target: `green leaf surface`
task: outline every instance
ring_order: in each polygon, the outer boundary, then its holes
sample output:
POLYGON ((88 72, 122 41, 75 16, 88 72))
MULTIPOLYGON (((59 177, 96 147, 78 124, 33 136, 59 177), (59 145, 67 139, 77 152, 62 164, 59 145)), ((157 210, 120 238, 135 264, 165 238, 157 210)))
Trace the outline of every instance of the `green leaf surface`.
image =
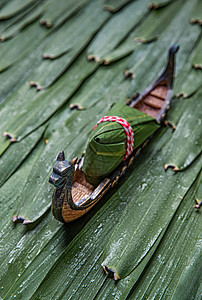
MULTIPOLYGON (((149 43, 156 40, 159 36, 164 31, 171 21, 171 18, 166 17, 172 14, 173 16, 178 13, 180 8, 180 3, 179 0, 176 4, 166 7, 166 9, 155 10, 151 11, 147 17, 145 17, 145 21, 138 26, 134 31, 132 31, 128 38, 116 49, 110 53, 107 54, 103 59, 106 64, 112 61, 114 61, 126 55, 139 48, 140 44, 138 41, 144 43, 149 43)), ((132 75, 133 71, 127 69, 130 69, 130 64, 127 68, 126 73, 128 75, 132 75)), ((142 59, 139 61, 141 62, 144 60, 142 59)))
POLYGON ((177 98, 178 97, 183 96, 183 98, 187 98, 191 96, 195 93, 200 90, 202 80, 202 76, 200 68, 193 68, 193 63, 194 59, 197 55, 200 43, 201 38, 200 35, 196 42, 196 47, 193 48, 191 54, 190 54, 186 63, 182 68, 179 74, 176 79, 174 87, 174 94, 176 93, 177 98))
MULTIPOLYGON (((193 58, 193 63, 192 61, 194 68, 198 69, 202 69, 202 39, 200 39, 195 51, 195 54, 193 58)), ((202 76, 200 73, 199 76, 201 79, 202 82, 202 76)))
MULTIPOLYGON (((21 195, 23 190, 26 183, 26 181, 30 174, 32 168, 36 162, 41 151, 42 151, 44 144, 43 142, 40 142, 35 148, 22 165, 16 170, 15 175, 10 177, 0 188, 1 192, 1 220, 2 218, 1 229, 5 226, 10 226, 10 220, 11 222, 13 216, 16 212, 16 208, 19 204, 20 202, 22 206, 22 200, 20 196, 21 195)), ((7 254, 6 252, 3 254, 7 254)))
POLYGON ((89 46, 88 50, 87 50, 89 58, 98 61, 102 62, 104 56, 110 52, 120 44, 127 36, 130 32, 140 21, 143 16, 147 14, 146 0, 142 1, 137 0, 127 6, 122 10, 111 17, 111 18, 98 34, 96 35, 94 39, 89 46))
POLYGON ((184 100, 183 107, 184 111, 177 124, 177 127, 170 140, 164 152, 164 163, 166 169, 170 167, 177 171, 181 171, 190 166, 190 165, 202 151, 201 138, 202 140, 201 121, 202 113, 200 108, 201 106, 201 98, 202 92, 201 90, 189 99, 184 100), (193 116, 194 115, 195 119, 193 122, 193 116))
POLYGON ((176 76, 179 74, 188 57, 193 49, 193 46, 200 34, 200 28, 192 26, 187 22, 192 8, 192 4, 188 1, 183 5, 187 6, 185 10, 179 10, 179 13, 175 15, 170 24, 166 28, 164 32, 160 36, 156 43, 145 45, 137 49, 131 56, 127 67, 127 71, 135 77, 131 84, 128 95, 130 99, 136 91, 143 91, 145 85, 148 85, 155 80, 155 79, 162 70, 165 63, 166 55, 166 51, 172 43, 177 43, 181 46, 177 57, 176 66, 176 76), (150 70, 153 72, 143 81, 142 79, 145 73, 149 74, 150 70), (147 61, 144 65, 144 69, 140 67, 143 61, 147 61), (173 34, 176 27, 178 30, 174 36, 173 34))
POLYGON ((23 162, 36 145, 42 137, 44 131, 44 127, 43 126, 29 135, 19 143, 13 143, 6 152, 5 152, 2 160, 0 160, 0 167, 2 174, 1 178, 0 179, 0 186, 12 175, 23 162))
MULTIPOLYGON (((126 209, 115 230, 112 235, 108 244, 105 250, 102 265, 113 271, 115 274, 115 278, 123 278, 130 274, 134 270, 138 272, 138 267, 141 267, 141 264, 145 265, 144 260, 147 256, 152 248, 158 245, 179 204, 187 191, 191 183, 192 173, 191 171, 190 174, 186 173, 186 178, 182 175, 178 174, 175 176, 171 173, 165 173, 162 167, 162 158, 159 152, 158 158, 147 161, 145 158, 145 163, 150 166, 149 170, 144 172, 144 178, 145 182, 141 185, 144 190, 144 194, 142 194, 142 190, 134 192, 133 189, 134 196, 130 196, 131 200, 128 204, 126 209), (171 192, 174 190, 178 192, 175 195, 171 192), (164 196, 158 192, 159 188, 161 190, 164 196), (155 178, 154 174, 158 174, 155 178)), ((197 168, 201 168, 200 164, 197 168)), ((196 172, 200 171, 196 168, 196 172)))
POLYGON ((201 227, 200 220, 201 216, 194 211, 190 201, 193 197, 196 186, 195 184, 190 189, 183 200, 162 240, 162 241, 152 258, 150 263, 143 274, 143 279, 136 284, 132 290, 129 299, 143 299, 148 296, 152 298, 173 299, 199 299, 195 296, 200 285, 200 270, 201 270, 199 258, 201 254, 201 244, 200 237, 201 227), (187 284, 188 277, 191 281, 187 284), (193 227, 193 231, 189 229, 193 227))
POLYGON ((100 266, 102 253, 106 243, 107 238, 110 236, 110 231, 116 223, 117 216, 120 215, 125 207, 125 201, 117 195, 108 205, 102 208, 102 214, 100 211, 90 222, 86 228, 81 232, 82 234, 77 236, 69 246, 65 250, 60 257, 58 261, 58 265, 55 264, 48 274, 48 275, 33 295, 33 299, 38 297, 43 299, 49 299, 59 297, 66 299, 70 297, 77 299, 84 298, 93 299, 99 290, 99 288, 104 282, 106 278, 100 266), (57 290, 53 288, 50 284, 53 280, 58 286, 57 290), (92 233, 90 239, 88 239, 89 229, 92 233), (103 214, 107 215, 107 218, 103 218, 103 214), (119 204, 117 207, 117 200, 119 204))
POLYGON ((177 1, 175 0, 151 0, 148 5, 150 9, 157 9, 165 6, 171 3, 172 2, 177 1))
MULTIPOLYGON (((48 178, 58 153, 64 149, 67 160, 81 155, 97 121, 110 110, 112 104, 118 102, 125 103, 127 97, 144 90, 156 77, 165 65, 168 47, 176 41, 181 47, 177 56, 174 94, 186 93, 187 99, 174 97, 166 119, 177 124, 177 130, 181 132, 188 127, 179 125, 187 120, 191 129, 197 128, 201 106, 198 101, 201 97, 201 82, 200 69, 191 68, 194 62, 200 66, 201 24, 201 0, 185 1, 179 0, 156 10, 149 10, 147 4, 156 1, 100 0, 58 1, 54 0, 32 1, 1 0, 0 6, 9 19, 1 20, 0 32, 13 38, 0 44, 2 71, 0 91, 0 150, 1 178, 4 182, 0 188, 0 245, 1 259, 0 263, 1 299, 151 299, 200 299, 201 211, 194 208, 195 199, 201 199, 200 184, 201 156, 196 153, 192 143, 185 144, 183 137, 179 136, 183 144, 177 142, 176 149, 171 143, 176 133, 167 127, 161 128, 150 141, 148 145, 137 158, 134 165, 121 180, 116 188, 112 190, 87 214, 78 221, 63 225, 54 219, 49 208, 53 190, 48 182, 48 178), (137 255, 144 258, 134 271, 116 283, 105 274, 101 266, 103 253, 114 230, 130 209, 136 208, 130 220, 125 220, 125 230, 130 232, 130 227, 136 225, 135 231, 142 219, 146 220, 139 232, 143 237, 139 244, 143 251, 138 250, 137 255), (195 156, 189 167, 176 174, 171 170, 164 172, 163 167, 169 147, 173 148, 177 156, 183 159, 191 153, 195 156), (105 63, 114 62, 106 67, 86 60, 91 45, 95 46, 96 53, 105 63), (28 226, 13 223, 11 218, 15 215, 29 218, 33 223, 28 226), (125 69, 137 76, 132 82, 124 77, 125 69), (114 14, 104 10, 104 5, 113 2, 114 14), (132 42, 135 37, 142 37, 153 43, 132 42), (43 58, 44 52, 55 55, 55 59, 43 58), (70 109, 69 104, 82 106, 83 110, 70 109), (37 10, 42 11, 44 15, 35 20, 37 10), (18 138, 18 144, 11 143, 11 136, 18 138), (35 81, 36 88, 30 88, 29 81, 35 81), (187 148, 181 153, 176 153, 180 146, 187 148), (10 132, 10 139, 3 136, 5 131, 10 132), (39 20, 47 26, 52 25, 49 29, 39 24, 39 20), (41 125, 46 128, 44 134, 39 130, 41 125), (143 249, 146 241, 152 242, 143 249)), ((131 268, 137 261, 136 252, 129 263, 131 268)), ((192 138, 193 143, 197 140, 196 136, 192 138)))
POLYGON ((195 198, 198 204, 199 203, 202 201, 202 171, 198 179, 196 190, 195 194, 195 198))
POLYGON ((12 37, 22 30, 27 26, 32 23, 39 18, 43 11, 43 7, 37 7, 35 11, 33 13, 33 7, 30 14, 26 15, 16 23, 15 21, 15 23, 4 30, 0 37, 0 40, 3 41, 4 41, 12 37))
POLYGON ((0 143, 1 141, 0 146, 0 156, 4 153, 9 146, 10 146, 11 142, 9 138, 6 138, 3 136, 0 137, 0 143))
POLYGON ((8 2, 7 5, 3 6, 3 7, 0 14, 0 20, 6 19, 10 18, 14 16, 20 12, 24 10, 28 7, 32 5, 35 1, 33 0, 12 0, 8 2))
POLYGON ((60 56, 70 50, 81 45, 85 42, 86 44, 90 39, 99 29, 109 17, 111 15, 107 12, 102 10, 102 1, 98 0, 95 0, 88 5, 82 10, 63 25, 58 28, 48 40, 43 50, 46 55, 51 57, 56 58, 60 56), (82 22, 82 27, 78 26, 82 22), (87 17, 91 14, 91 18, 87 17))
MULTIPOLYGON (((34 5, 33 3, 33 6, 30 7, 25 10, 22 11, 16 15, 11 18, 5 20, 1 20, 0 36, 1 34, 2 36, 2 33, 10 27, 14 26, 13 25, 18 23, 19 22, 33 9, 34 5)), ((2 0, 0 5, 3 5, 2 0)), ((9 2, 7 1, 6 1, 7 3, 9 2)))
POLYGON ((201 256, 202 254, 201 244, 201 240, 196 244, 194 249, 189 258, 178 282, 176 289, 173 294, 172 297, 174 299, 199 299, 200 295, 197 296, 197 289, 201 290, 200 277, 201 273, 200 272, 202 268, 201 256))
POLYGON ((102 2, 99 1, 101 0, 97 0, 92 2, 77 14, 58 28, 55 32, 48 37, 43 48, 43 52, 40 54, 45 58, 41 61, 40 65, 32 75, 31 77, 31 81, 37 84, 38 88, 46 88, 54 83, 58 79, 61 74, 63 74, 78 56, 90 41, 94 35, 110 16, 108 12, 101 10, 102 6, 102 2), (78 25, 82 23, 82 27, 78 25), (88 16, 91 15, 91 18, 88 16))
MULTIPOLYGON (((184 81, 183 82, 180 86, 180 92, 177 93, 177 97, 183 96, 183 98, 188 98, 198 91, 200 90, 202 81, 202 74, 201 70, 188 67, 190 68, 186 71, 188 71, 185 76, 185 77, 183 76, 184 81)), ((177 87, 176 88, 177 90, 177 87)))
POLYGON ((9 132, 19 140, 21 139, 43 123, 61 107, 72 95, 79 87, 86 78, 96 70, 97 66, 91 63, 87 63, 84 55, 81 55, 76 64, 74 64, 62 78, 60 82, 59 80, 52 88, 43 92, 39 93, 27 86, 27 84, 23 86, 13 94, 2 109, 1 111, 2 121, 1 125, 2 133, 5 131, 9 132), (26 97, 21 98, 23 91, 26 91, 26 97), (16 116, 16 104, 19 112, 16 116), (28 98, 32 101, 27 101, 28 98))
MULTIPOLYGON (((30 86, 29 84, 30 74, 32 74, 33 70, 39 66, 41 61, 40 52, 41 54, 41 45, 33 52, 32 52, 17 63, 11 66, 3 72, 1 73, 2 83, 1 81, 0 92, 0 102, 1 106, 0 107, 0 111, 2 111, 3 107, 5 107, 5 102, 11 100, 9 99, 16 96, 12 95, 15 91, 19 89, 23 86, 23 92, 15 102, 19 101, 18 105, 23 101, 25 101, 26 97, 24 96, 28 94, 30 100, 33 96, 29 95, 30 86), (13 76, 16 72, 19 76, 13 76), (4 104, 4 105, 2 108, 2 104, 4 104)), ((32 90, 32 95, 34 95, 38 92, 32 90)), ((9 114, 8 113, 7 116, 7 120, 9 116, 9 114)), ((1 122, 0 126, 3 125, 1 122)))
POLYGON ((134 40, 138 39, 145 43, 146 42, 150 42, 158 38, 161 33, 165 31, 167 27, 170 23, 176 14, 178 14, 181 7, 181 2, 179 1, 174 1, 169 6, 156 10, 152 10, 149 14, 147 18, 135 29, 134 34, 134 40), (168 16, 172 15, 172 19, 168 16))
POLYGON ((105 0, 104 3, 104 9, 109 10, 109 11, 114 13, 121 9, 122 8, 127 4, 131 2, 131 0, 105 0))
POLYGON ((40 22, 48 27, 48 28, 54 26, 54 27, 59 25, 70 17, 86 5, 89 1, 90 0, 81 0, 77 1, 69 0, 70 1, 63 0, 58 3, 59 2, 55 0, 51 0, 46 4, 45 8, 45 12, 40 22))
POLYGON ((194 6, 192 7, 194 7, 191 14, 190 22, 194 24, 197 23, 200 25, 201 25, 202 21, 202 2, 199 0, 198 0, 194 6))
POLYGON ((104 64, 108 64, 128 55, 133 51, 134 51, 141 46, 140 42, 145 43, 149 43, 156 40, 160 34, 164 31, 171 21, 171 18, 166 17, 172 14, 173 16, 178 13, 181 5, 179 1, 163 9, 157 10, 153 10, 145 17, 143 22, 138 27, 134 29, 126 39, 115 49, 103 56, 102 59, 104 64))
POLYGON ((27 55, 27 54, 37 46, 38 46, 41 41, 47 34, 47 30, 45 29, 42 30, 39 23, 37 22, 36 22, 28 26, 19 34, 12 39, 4 43, 1 43, 1 49, 0 68, 0 72, 1 72, 27 55))

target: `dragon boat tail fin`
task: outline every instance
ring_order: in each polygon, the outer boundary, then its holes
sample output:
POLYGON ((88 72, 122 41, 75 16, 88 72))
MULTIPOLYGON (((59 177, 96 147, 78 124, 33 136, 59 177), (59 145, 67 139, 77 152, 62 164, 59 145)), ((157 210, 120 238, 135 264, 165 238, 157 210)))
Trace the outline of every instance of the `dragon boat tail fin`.
POLYGON ((168 56, 168 60, 165 68, 158 78, 151 84, 140 94, 136 94, 136 95, 129 105, 150 115, 156 119, 159 124, 164 118, 168 109, 169 109, 173 93, 173 84, 175 65, 175 56, 179 48, 179 44, 173 44, 169 50, 168 56))
POLYGON ((170 47, 168 55, 168 60, 167 65, 165 69, 157 80, 156 82, 157 84, 165 82, 166 83, 167 83, 169 88, 173 90, 174 69, 175 71, 175 56, 179 48, 179 46, 178 44, 174 44, 170 47))

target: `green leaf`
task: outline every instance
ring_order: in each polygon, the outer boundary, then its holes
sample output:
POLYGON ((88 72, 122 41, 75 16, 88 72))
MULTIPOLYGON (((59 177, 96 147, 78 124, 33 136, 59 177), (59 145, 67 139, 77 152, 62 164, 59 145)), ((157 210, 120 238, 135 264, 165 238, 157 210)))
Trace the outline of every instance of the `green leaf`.
POLYGON ((101 30, 95 37, 89 46, 88 51, 87 49, 89 59, 94 59, 97 61, 102 62, 105 55, 106 55, 117 47, 120 43, 140 21, 145 14, 146 16, 147 10, 146 4, 147 0, 142 1, 137 1, 133 2, 121 11, 117 13, 113 16, 111 18, 101 30))
POLYGON ((35 22, 35 23, 31 24, 28 26, 21 32, 16 36, 13 39, 9 40, 1 45, 2 51, 1 49, 0 68, 0 72, 4 71, 5 69, 9 67, 13 64, 20 60, 24 57, 29 54, 30 51, 40 44, 41 40, 47 35, 47 31, 45 30, 41 30, 40 25, 41 24, 35 22))
POLYGON ((198 91, 200 90, 201 85, 201 81, 202 77, 201 70, 192 68, 190 69, 189 67, 187 74, 186 79, 184 78, 183 77, 184 81, 180 87, 180 92, 177 93, 177 97, 183 96, 183 98, 188 98, 198 91))
POLYGON ((90 41, 94 35, 99 29, 106 21, 109 17, 109 13, 105 11, 101 11, 102 3, 100 0, 97 0, 92 2, 77 14, 71 18, 57 29, 54 33, 47 38, 44 44, 43 51, 41 55, 44 59, 40 63, 40 65, 32 75, 31 80, 33 85, 37 85, 37 89, 46 88, 51 85, 64 73, 83 50, 90 41), (88 16, 91 15, 91 18, 88 16), (82 27, 79 25, 82 24, 82 27))
POLYGON ((45 12, 40 22, 42 25, 46 25, 47 28, 54 26, 54 27, 59 25, 63 22, 69 18, 78 11, 90 1, 88 0, 82 0, 76 1, 70 0, 68 1, 64 0, 60 1, 60 5, 58 5, 58 1, 54 0, 50 0, 46 5, 45 8, 45 12))
MULTIPOLYGON (((149 166, 148 171, 144 169, 144 181, 137 190, 131 189, 130 193, 134 193, 134 196, 130 195, 130 200, 124 213, 111 237, 104 254, 102 265, 113 272, 115 279, 123 278, 130 274, 133 270, 138 273, 138 268, 141 268, 141 264, 146 265, 147 261, 147 255, 149 254, 153 247, 156 248, 160 241, 176 210, 189 187, 192 181, 192 171, 186 173, 186 177, 179 173, 175 176, 171 173, 165 173, 162 166, 162 154, 158 153, 158 157, 151 160, 145 158, 145 165, 149 166), (175 194, 171 192, 175 190, 175 194), (146 257, 146 264, 144 261, 146 257)), ((198 168, 196 168, 196 172, 198 172, 202 165, 198 164, 198 168)))
POLYGON ((38 127, 42 124, 56 112, 74 93, 79 87, 86 78, 96 70, 97 66, 91 63, 87 63, 84 55, 81 55, 78 59, 76 64, 74 64, 64 76, 50 89, 39 94, 34 90, 29 88, 26 84, 16 91, 2 109, 1 111, 2 119, 1 125, 1 130, 9 132, 13 136, 15 136, 17 140, 20 140, 32 131, 38 127), (26 97, 22 98, 22 94, 26 91, 26 97), (19 112, 16 116, 16 106, 17 106, 19 112), (27 100, 29 96, 30 101, 27 100))
POLYGON ((43 7, 39 7, 35 10, 32 8, 31 14, 25 15, 25 17, 21 19, 16 23, 11 26, 10 26, 4 30, 0 37, 0 40, 3 41, 4 41, 12 37, 22 30, 27 26, 32 23, 39 18, 43 11, 43 7))
MULTIPOLYGON (((25 57, 18 62, 11 66, 7 69, 0 75, 2 79, 1 88, 0 100, 0 104, 4 104, 5 105, 0 107, 0 114, 5 106, 10 104, 5 104, 8 100, 9 102, 12 97, 15 97, 15 102, 19 101, 18 105, 26 99, 23 95, 29 95, 30 100, 37 92, 32 90, 30 96, 30 87, 28 81, 30 74, 32 74, 33 70, 38 67, 41 61, 40 52, 41 54, 41 46, 34 50, 36 51, 30 53, 25 57), (23 86, 22 95, 17 97, 16 91, 23 86), (18 76, 13 76, 13 74, 18 74, 18 76)), ((7 122, 10 115, 11 114, 7 114, 7 122)), ((0 118, 5 117, 2 113, 0 118)), ((0 126, 4 125, 1 122, 0 126)), ((10 106, 13 107, 13 104, 10 106)), ((25 101, 24 106, 26 102, 25 101)))
MULTIPOLYGON (((22 205, 20 194, 22 194, 22 192, 26 183, 28 177, 29 177, 31 170, 33 166, 36 162, 41 151, 42 151, 44 143, 40 142, 35 148, 32 153, 28 156, 24 163, 15 171, 15 176, 11 176, 0 188, 1 192, 1 201, 0 214, 2 222, 1 225, 1 229, 5 226, 10 226, 10 221, 11 221, 14 214, 17 206, 21 204, 22 205)), ((6 251, 4 254, 7 255, 6 251)))
POLYGON ((195 93, 200 90, 202 77, 201 76, 200 64, 198 64, 198 68, 193 68, 194 64, 194 60, 195 62, 199 59, 194 59, 198 57, 200 59, 199 49, 200 47, 200 40, 201 40, 200 36, 199 36, 196 47, 194 47, 189 57, 188 58, 187 62, 183 67, 179 75, 176 79, 175 87, 174 88, 174 93, 175 91, 177 97, 183 96, 183 98, 187 98, 191 96, 195 93))
MULTIPOLYGON (((142 299, 148 295, 149 297, 166 299, 186 299, 182 296, 186 295, 188 299, 197 299, 196 294, 200 284, 200 265, 199 258, 201 250, 200 235, 201 230, 200 215, 195 212, 192 205, 190 205, 191 199, 193 202, 194 193, 196 186, 195 182, 194 184, 189 190, 182 202, 170 224, 157 250, 153 256, 140 281, 135 285, 130 294, 129 299, 142 299), (190 273, 192 273, 192 278, 188 284, 184 279, 190 277, 190 273), (193 231, 189 229, 193 227, 193 231), (191 263, 193 263, 193 267, 192 269, 191 263), (180 296, 181 293, 182 298, 180 296)), ((133 273, 131 275, 132 278, 133 273)))
MULTIPOLYGON (((99 211, 95 218, 93 218, 83 230, 72 242, 58 258, 58 263, 54 265, 42 283, 33 295, 33 299, 39 297, 49 298, 50 299, 56 297, 62 297, 67 300, 69 296, 77 299, 85 297, 85 298, 92 299, 96 296, 100 286, 104 283, 106 277, 100 266, 102 253, 107 239, 110 235, 111 228, 116 225, 117 216, 121 214, 126 202, 117 195, 112 201, 103 207, 101 211, 99 211), (54 281, 58 288, 56 290, 51 283, 54 281), (102 217, 107 214, 107 219, 102 217)), ((34 279, 32 276, 32 282, 34 279)))
POLYGON ((169 6, 164 9, 156 10, 152 10, 141 24, 133 30, 130 34, 118 47, 105 55, 102 58, 104 64, 108 64, 128 55, 142 45, 140 42, 145 43, 149 43, 156 40, 160 34, 164 31, 171 21, 171 18, 166 18, 167 15, 171 14, 173 15, 178 13, 181 6, 179 1, 169 6))
MULTIPOLYGON (((194 68, 198 69, 202 69, 202 40, 200 39, 195 51, 195 54, 193 58, 193 64, 194 68)), ((199 75, 199 77, 202 76, 202 75, 199 75)))
POLYGON ((0 143, 1 141, 0 146, 0 156, 3 154, 10 145, 11 143, 10 139, 8 138, 6 138, 6 140, 4 136, 0 136, 0 143))
POLYGON ((180 49, 177 57, 176 66, 176 78, 180 74, 181 70, 192 50, 195 42, 199 37, 200 31, 199 27, 191 26, 187 21, 190 15, 190 10, 192 10, 192 2, 187 1, 183 10, 180 9, 178 14, 174 15, 174 17, 171 22, 162 33, 156 43, 145 45, 137 49, 131 57, 130 57, 128 65, 126 69, 130 74, 134 74, 133 77, 135 77, 131 84, 128 95, 132 99, 133 94, 144 90, 144 87, 148 85, 155 80, 155 79, 161 71, 165 62, 166 50, 171 46, 171 41, 180 44, 180 49), (145 73, 150 74, 148 77, 143 80, 145 73), (141 67, 141 65, 144 61, 144 68, 141 67), (176 34, 173 37, 173 32, 176 34), (152 68, 152 74, 150 71, 152 68), (178 29, 176 32, 176 27, 178 29))
POLYGON ((166 6, 172 2, 177 1, 175 0, 153 0, 155 1, 151 0, 148 5, 150 9, 156 9, 166 6))
POLYGON ((190 22, 193 24, 198 23, 200 26, 202 22, 202 5, 201 1, 197 1, 197 2, 193 7, 193 9, 191 13, 190 22))
MULTIPOLYGON (((174 292, 172 296, 173 299, 187 299, 185 298, 191 299, 195 296, 197 292, 197 288, 200 288, 199 277, 200 279, 200 271, 202 267, 201 256, 202 253, 201 248, 201 244, 199 240, 196 244, 195 248, 191 254, 187 263, 183 270, 180 278, 177 284, 176 290, 174 292)), ((198 297, 194 298, 197 299, 198 297)))
POLYGON ((164 32, 176 14, 178 14, 181 7, 181 5, 180 1, 173 1, 173 3, 167 7, 156 10, 152 10, 149 14, 147 18, 145 18, 144 22, 140 24, 141 25, 137 27, 134 32, 134 39, 136 40, 140 40, 145 43, 146 42, 150 42, 157 39, 161 33, 165 33, 164 32), (172 15, 172 19, 167 17, 168 15, 172 15))
POLYGON ((127 4, 131 2, 131 0, 105 0, 104 3, 104 9, 109 10, 109 11, 114 13, 121 9, 122 8, 127 4))
POLYGON ((195 198, 198 205, 202 200, 202 171, 201 173, 198 180, 197 185, 195 196, 195 198))
POLYGON ((200 142, 202 138, 201 125, 201 100, 202 90, 201 90, 189 99, 184 100, 183 107, 184 111, 177 125, 177 127, 164 151, 164 155, 165 169, 171 167, 175 171, 181 171, 190 166, 190 165, 202 151, 202 146, 200 142), (195 119, 193 120, 193 114, 195 119))
POLYGON ((0 168, 2 172, 2 175, 0 179, 0 186, 12 175, 23 162, 33 149, 42 137, 44 131, 44 127, 43 126, 29 135, 19 143, 13 143, 5 153, 2 160, 0 162, 0 168))
MULTIPOLYGON (((96 123, 110 108, 112 104, 118 102, 125 103, 127 97, 144 90, 153 80, 165 64, 167 50, 175 41, 181 46, 177 59, 175 82, 174 86, 176 93, 185 92, 190 99, 173 99, 167 118, 178 125, 186 112, 192 114, 191 128, 196 121, 193 97, 201 95, 200 76, 201 69, 191 69, 192 64, 200 61, 200 45, 201 1, 189 1, 178 0, 158 10, 148 11, 147 1, 113 1, 116 12, 112 14, 103 10, 106 1, 65 1, 47 0, 41 1, 1 0, 0 6, 9 19, 1 20, 0 31, 8 36, 14 34, 11 39, 1 44, 1 64, 4 69, 1 73, 0 112, 0 127, 1 177, 7 178, 0 188, 0 227, 1 247, 0 277, 1 283, 0 298, 5 299, 53 299, 57 298, 66 299, 171 299, 180 298, 199 299, 201 291, 200 282, 200 255, 201 212, 194 209, 195 197, 200 198, 200 179, 196 178, 201 166, 201 159, 199 155, 183 172, 173 173, 171 169, 164 173, 163 165, 168 144, 175 134, 167 127, 161 128, 136 160, 133 168, 122 179, 116 189, 112 190, 87 214, 78 221, 63 226, 53 218, 49 209, 52 191, 49 191, 48 174, 53 165, 59 151, 64 150, 68 159, 81 154, 96 123), (131 206, 132 198, 137 209, 126 227, 141 218, 148 216, 148 221, 154 222, 146 211, 151 204, 151 216, 162 211, 162 216, 155 222, 154 231, 158 232, 160 223, 165 229, 138 267, 125 278, 116 283, 105 274, 101 266, 102 256, 107 243, 120 220, 131 206), (94 44, 102 36, 96 47, 101 58, 115 62, 107 66, 87 62, 88 47, 94 44), (30 214, 30 219, 34 220, 33 229, 12 222, 13 215, 24 216, 20 212, 30 214), (41 9, 47 26, 50 19, 53 24, 52 29, 39 25, 39 19, 24 28, 25 22, 34 20, 37 9, 41 9), (129 93, 130 80, 123 78, 127 65, 129 71, 134 71, 136 77, 133 81, 129 93), (152 44, 133 43, 133 39, 138 35, 152 40, 152 44), (5 131, 18 138, 18 143, 13 144, 10 139, 3 136, 5 131), (152 201, 158 193, 162 200, 159 207, 155 207, 152 201), (54 53, 58 58, 53 60, 42 58, 45 51, 49 54, 54 53), (70 109, 69 104, 78 104, 85 109, 79 111, 70 109), (37 88, 47 87, 40 91, 28 85, 31 80, 40 81, 35 83, 37 88), (41 126, 48 126, 41 141, 39 131, 41 126), (67 26, 75 24, 73 29, 67 26), (80 17, 85 14, 86 20, 80 17), (163 194, 160 188, 164 185, 163 194), (106 36, 102 33, 107 29, 106 36), (21 148, 21 154, 16 150, 21 148), (164 196, 168 195, 168 202, 164 196)), ((189 145, 186 153, 193 152, 193 145, 189 145)), ((199 112, 202 107, 197 105, 199 112)))
POLYGON ((14 16, 20 12, 24 10, 28 7, 32 5, 35 1, 33 0, 11 0, 13 1, 9 1, 2 9, 0 15, 0 20, 6 19, 10 18, 14 16))

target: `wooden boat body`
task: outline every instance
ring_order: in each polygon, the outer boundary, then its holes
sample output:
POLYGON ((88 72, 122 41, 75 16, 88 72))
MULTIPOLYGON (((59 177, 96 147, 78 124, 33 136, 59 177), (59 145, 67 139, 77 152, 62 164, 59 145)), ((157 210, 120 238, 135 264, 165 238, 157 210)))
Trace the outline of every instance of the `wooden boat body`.
MULTIPOLYGON (((53 169, 53 173, 50 177, 49 182, 56 186, 53 196, 52 205, 52 211, 55 218, 62 222, 68 222, 76 220, 85 214, 107 193, 109 189, 115 186, 119 180, 124 174, 127 169, 132 163, 139 150, 146 144, 148 137, 138 148, 134 149, 133 153, 125 160, 120 163, 116 169, 111 172, 108 176, 101 180, 98 184, 94 185, 88 182, 82 169, 85 157, 85 152, 82 158, 75 158, 70 161, 65 160, 64 153, 62 150, 58 156, 57 161, 53 169)), ((127 105, 145 113, 148 115, 153 117, 159 125, 160 125, 166 114, 166 113, 170 106, 173 90, 173 79, 175 63, 175 55, 179 47, 178 45, 173 45, 169 50, 168 62, 165 69, 155 82, 150 85, 144 92, 136 96, 127 105)))

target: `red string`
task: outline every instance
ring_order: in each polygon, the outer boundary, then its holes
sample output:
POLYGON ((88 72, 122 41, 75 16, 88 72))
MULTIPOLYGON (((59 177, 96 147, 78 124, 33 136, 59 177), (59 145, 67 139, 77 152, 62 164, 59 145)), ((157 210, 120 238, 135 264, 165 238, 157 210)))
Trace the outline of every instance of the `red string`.
POLYGON ((126 155, 124 159, 125 160, 132 154, 134 145, 134 133, 132 128, 130 124, 124 119, 120 117, 114 116, 105 116, 99 120, 96 125, 94 129, 95 130, 100 123, 108 121, 116 122, 122 125, 123 126, 127 136, 127 144, 126 155))

